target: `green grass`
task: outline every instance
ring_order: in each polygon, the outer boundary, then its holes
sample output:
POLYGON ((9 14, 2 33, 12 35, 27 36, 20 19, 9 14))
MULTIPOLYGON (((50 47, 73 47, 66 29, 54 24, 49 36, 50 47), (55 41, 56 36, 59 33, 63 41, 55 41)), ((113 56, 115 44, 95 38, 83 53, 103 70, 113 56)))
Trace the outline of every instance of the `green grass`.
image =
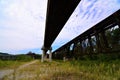
POLYGON ((26 63, 26 61, 20 61, 14 60, 16 61, 12 60, 0 60, 0 70, 7 69, 12 69, 16 68, 21 65, 26 63))
POLYGON ((4 78, 4 80, 13 80, 13 78, 16 78, 16 80, 120 80, 120 60, 101 61, 97 60, 74 60, 70 61, 65 61, 67 62, 60 61, 44 62, 45 63, 38 62, 33 64, 29 66, 24 68, 17 71, 15 71, 14 75, 12 74, 4 78), (16 77, 11 77, 14 76, 16 77))
POLYGON ((16 68, 21 65, 28 62, 33 60, 33 58, 29 56, 25 55, 21 54, 23 55, 17 55, 15 60, 1 60, 0 58, 0 70, 7 69, 12 69, 16 68))

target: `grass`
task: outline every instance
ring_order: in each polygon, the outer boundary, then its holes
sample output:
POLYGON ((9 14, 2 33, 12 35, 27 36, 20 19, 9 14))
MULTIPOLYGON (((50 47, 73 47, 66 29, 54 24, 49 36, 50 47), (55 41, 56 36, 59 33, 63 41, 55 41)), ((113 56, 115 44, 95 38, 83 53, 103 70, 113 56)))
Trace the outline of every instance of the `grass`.
POLYGON ((114 60, 107 61, 91 60, 75 60, 63 62, 63 61, 58 60, 50 62, 46 62, 42 63, 40 61, 30 65, 30 66, 24 68, 16 71, 12 74, 8 76, 5 77, 4 80, 120 80, 120 60, 118 59, 114 60))
POLYGON ((27 62, 25 61, 12 60, 0 60, 0 70, 7 69, 12 69, 16 68, 21 65, 27 63, 28 61, 27 62))
POLYGON ((22 55, 17 55, 15 60, 1 60, 0 58, 0 70, 7 69, 12 69, 16 68, 21 65, 25 63, 33 60, 33 58, 29 56, 21 54, 22 55))
MULTIPOLYGON (((75 59, 68 61, 70 60, 63 62, 65 61, 59 60, 55 60, 51 62, 46 61, 43 63, 40 62, 40 60, 33 64, 31 64, 28 66, 20 69, 14 68, 14 72, 13 73, 9 75, 4 77, 3 80, 120 80, 120 54, 101 54, 99 55, 91 55, 93 56, 86 55, 82 57, 78 60, 75 60, 75 59)), ((16 63, 18 64, 20 62, 15 62, 16 65, 16 63)), ((15 63, 10 63, 13 64, 15 63)))
POLYGON ((78 65, 81 72, 83 72, 82 76, 81 77, 82 80, 120 80, 120 60, 116 60, 112 61, 108 62, 110 61, 106 62, 105 60, 104 62, 96 61, 79 61, 78 63, 78 61, 71 63, 75 66, 76 65, 78 65))

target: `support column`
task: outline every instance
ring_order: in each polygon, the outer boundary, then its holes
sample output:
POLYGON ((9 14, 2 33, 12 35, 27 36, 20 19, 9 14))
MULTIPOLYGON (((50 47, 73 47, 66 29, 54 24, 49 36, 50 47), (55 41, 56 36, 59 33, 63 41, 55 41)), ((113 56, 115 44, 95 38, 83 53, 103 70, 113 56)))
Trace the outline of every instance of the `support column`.
POLYGON ((45 52, 46 51, 42 50, 41 62, 44 62, 44 56, 45 52))
POLYGON ((120 28, 120 20, 116 15, 115 19, 119 28, 120 28))
POLYGON ((41 48, 42 51, 41 62, 45 62, 44 61, 47 57, 46 51, 48 50, 44 47, 41 48))
POLYGON ((120 20, 118 18, 117 21, 119 27, 120 29, 120 20))
POLYGON ((70 45, 66 46, 66 51, 67 49, 66 54, 69 58, 71 58, 70 47, 70 45))
POLYGON ((111 49, 109 47, 108 41, 106 36, 105 33, 104 29, 101 33, 102 41, 103 39, 102 43, 103 47, 102 45, 102 51, 105 52, 109 52, 111 49))
POLYGON ((75 49, 76 45, 76 42, 72 43, 75 44, 73 46, 72 53, 74 54, 75 49))
POLYGON ((49 60, 51 63, 52 59, 52 48, 50 48, 49 51, 49 60))
POLYGON ((93 52, 93 47, 91 39, 91 36, 88 36, 88 41, 90 45, 90 54, 94 53, 93 52))
POLYGON ((67 47, 67 51, 69 54, 70 50, 70 45, 68 45, 67 47))
POLYGON ((106 48, 110 47, 108 45, 108 42, 106 38, 105 31, 101 32, 101 33, 103 40, 104 47, 106 48))
POLYGON ((101 44, 100 43, 99 34, 97 32, 95 35, 96 39, 97 51, 97 53, 101 53, 102 51, 101 44))
POLYGON ((82 40, 80 40, 80 54, 83 55, 83 51, 82 40))
POLYGON ((115 19, 120 29, 120 18, 119 20, 120 17, 118 13, 116 13, 114 14, 115 18, 115 19))

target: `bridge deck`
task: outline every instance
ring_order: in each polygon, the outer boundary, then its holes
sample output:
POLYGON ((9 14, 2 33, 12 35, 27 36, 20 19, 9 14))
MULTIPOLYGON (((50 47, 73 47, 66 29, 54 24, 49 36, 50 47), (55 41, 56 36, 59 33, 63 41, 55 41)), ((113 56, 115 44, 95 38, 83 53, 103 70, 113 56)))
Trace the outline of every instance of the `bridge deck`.
POLYGON ((52 44, 60 32, 61 30, 62 29, 69 18, 80 1, 81 0, 48 0, 48 6, 47 10, 46 23, 45 33, 44 42, 43 48, 50 48, 52 44))

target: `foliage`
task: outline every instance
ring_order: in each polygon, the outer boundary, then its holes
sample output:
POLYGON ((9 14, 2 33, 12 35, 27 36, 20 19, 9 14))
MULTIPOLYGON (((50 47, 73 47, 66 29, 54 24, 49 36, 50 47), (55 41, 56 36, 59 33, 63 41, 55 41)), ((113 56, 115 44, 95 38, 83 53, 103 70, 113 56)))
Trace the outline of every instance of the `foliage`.
POLYGON ((34 59, 32 57, 27 55, 21 54, 22 55, 17 55, 16 58, 16 60, 21 61, 30 61, 34 59))
POLYGON ((113 48, 117 50, 120 49, 119 46, 120 48, 120 29, 118 28, 114 28, 116 29, 113 28, 111 29, 110 29, 106 31, 106 35, 108 40, 108 44, 109 43, 111 48, 113 48))
POLYGON ((36 54, 35 57, 35 59, 41 59, 41 55, 40 54, 36 54))
POLYGON ((15 68, 24 63, 26 63, 22 61, 18 61, 8 60, 10 61, 6 60, 7 61, 3 60, 5 61, 1 60, 0 61, 0 70, 3 69, 1 70, 6 69, 8 69, 15 68))
POLYGON ((116 60, 120 60, 120 53, 115 53, 107 54, 103 53, 105 54, 102 53, 100 54, 96 54, 88 55, 80 56, 78 60, 92 60, 103 61, 107 61, 116 60))
POLYGON ((33 60, 33 58, 32 57, 27 55, 22 54, 20 55, 15 55, 15 59, 13 60, 14 59, 10 59, 0 60, 0 69, 13 68, 17 67, 22 64, 29 61, 33 60))

